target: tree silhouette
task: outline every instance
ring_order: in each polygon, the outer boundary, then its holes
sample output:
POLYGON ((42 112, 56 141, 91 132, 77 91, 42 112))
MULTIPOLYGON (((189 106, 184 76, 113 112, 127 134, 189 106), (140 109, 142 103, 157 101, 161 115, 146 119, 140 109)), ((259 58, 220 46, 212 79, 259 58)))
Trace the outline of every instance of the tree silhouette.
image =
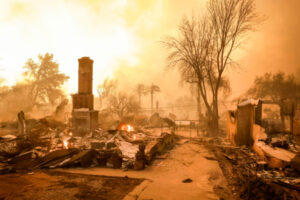
POLYGON ((228 88, 229 84, 228 80, 224 78, 224 72, 229 66, 233 66, 237 64, 232 58, 232 54, 241 44, 249 32, 253 30, 259 21, 258 15, 256 14, 254 0, 209 0, 207 6, 207 13, 197 19, 193 17, 190 19, 184 17, 179 28, 179 37, 168 37, 163 43, 170 51, 168 58, 170 67, 178 67, 182 77, 186 82, 192 83, 196 83, 205 106, 208 120, 208 127, 211 134, 218 134, 219 126, 219 111, 218 107, 219 99, 219 93, 222 88, 228 88))
POLYGON ((45 55, 38 55, 38 62, 36 62, 30 58, 26 63, 24 67, 25 71, 23 74, 26 78, 27 82, 32 86, 29 92, 30 98, 31 98, 29 106, 29 110, 33 108, 34 105, 39 105, 42 103, 49 103, 53 105, 60 99, 64 98, 64 94, 61 88, 65 81, 70 78, 64 74, 59 72, 59 64, 53 61, 53 54, 46 53, 45 55))
POLYGON ((140 108, 139 105, 134 96, 131 96, 124 92, 119 92, 115 94, 113 94, 109 96, 108 109, 110 112, 115 113, 119 116, 120 120, 123 120, 123 117, 127 116, 129 114, 133 113, 138 112, 139 108, 140 108))
POLYGON ((152 84, 149 89, 150 94, 151 98, 151 113, 153 113, 153 103, 154 95, 156 92, 160 92, 160 87, 156 85, 152 84))
POLYGON ((293 75, 287 75, 281 72, 273 74, 269 73, 266 73, 262 76, 257 76, 252 86, 248 91, 247 94, 255 98, 270 98, 273 102, 278 103, 279 103, 284 99, 289 99, 300 98, 300 83, 298 83, 295 76, 293 75))
POLYGON ((107 100, 109 96, 115 93, 116 93, 117 85, 118 85, 117 80, 112 80, 108 78, 106 78, 103 82, 102 84, 98 85, 97 90, 99 98, 100 104, 100 108, 102 108, 103 102, 106 98, 107 100))
POLYGON ((140 108, 141 106, 141 96, 144 95, 145 95, 149 92, 144 84, 138 84, 135 89, 136 94, 137 92, 140 108))

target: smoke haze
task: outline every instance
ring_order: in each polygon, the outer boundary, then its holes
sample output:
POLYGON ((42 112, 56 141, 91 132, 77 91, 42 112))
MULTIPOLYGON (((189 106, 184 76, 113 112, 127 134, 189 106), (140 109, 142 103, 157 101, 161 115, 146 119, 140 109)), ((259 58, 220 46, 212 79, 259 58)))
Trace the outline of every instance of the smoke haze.
MULTIPOLYGON (((178 26, 183 15, 188 16, 202 14, 205 8, 206 0, 155 0, 149 1, 127 0, 72 0, 34 1, 11 0, 0 2, 0 28, 1 56, 0 54, 1 77, 6 78, 9 85, 21 80, 22 67, 28 58, 35 58, 40 53, 51 52, 60 64, 60 70, 71 77, 65 88, 70 93, 75 93, 77 89, 77 58, 84 56, 88 56, 94 59, 94 86, 100 84, 107 76, 119 80, 121 87, 133 89, 135 84, 142 83, 149 85, 153 83, 160 86, 162 92, 156 95, 157 99, 163 101, 168 97, 168 101, 172 101, 181 96, 187 95, 191 92, 188 87, 181 87, 178 83, 181 77, 174 71, 165 71, 167 53, 159 42, 167 35, 176 35, 178 26)), ((266 72, 272 72, 283 71, 289 73, 296 73, 300 60, 300 22, 299 17, 300 0, 256 0, 258 14, 266 16, 266 20, 259 26, 257 32, 250 34, 246 44, 236 54, 236 58, 242 66, 237 69, 229 69, 226 73, 230 78, 232 90, 231 98, 238 96, 250 87, 256 75, 260 75, 266 72)))

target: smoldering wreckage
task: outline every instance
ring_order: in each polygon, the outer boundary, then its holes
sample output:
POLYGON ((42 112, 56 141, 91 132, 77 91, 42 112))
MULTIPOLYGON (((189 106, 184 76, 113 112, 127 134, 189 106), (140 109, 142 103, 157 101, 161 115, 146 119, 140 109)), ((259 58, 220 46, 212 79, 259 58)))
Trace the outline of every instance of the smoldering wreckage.
MULTIPOLYGON (((0 174, 4 174, 22 171, 31 171, 42 169, 81 167, 107 167, 140 170, 151 164, 156 155, 161 154, 166 150, 173 147, 180 135, 176 133, 178 126, 171 119, 161 118, 156 113, 154 123, 132 126, 131 124, 117 121, 114 126, 107 130, 99 129, 98 111, 94 109, 94 97, 92 92, 93 60, 87 57, 79 58, 78 81, 78 93, 72 95, 73 107, 71 122, 65 123, 57 121, 51 116, 40 119, 27 119, 23 112, 18 112, 18 122, 3 122, 0 126, 0 131, 9 133, 0 137, 0 174)), ((211 137, 201 134, 193 138, 189 138, 191 142, 204 145, 213 152, 222 170, 234 197, 238 199, 273 199, 300 199, 300 179, 299 175, 300 169, 300 100, 289 100, 275 103, 269 101, 248 99, 238 104, 236 110, 228 111, 226 137, 211 137), (270 104, 278 104, 280 108, 279 119, 263 118, 263 107, 270 104)))
POLYGON ((87 57, 79 58, 78 83, 78 93, 72 96, 73 103, 72 122, 65 124, 56 120, 51 116, 39 120, 27 119, 23 111, 18 113, 18 122, 3 123, 0 128, 18 132, 1 137, 0 144, 1 173, 6 173, 17 170, 30 170, 42 168, 74 167, 105 166, 115 168, 126 168, 143 169, 153 158, 155 154, 161 152, 173 144, 175 139, 174 134, 166 132, 150 134, 152 132, 139 128, 137 129, 130 125, 125 123, 116 122, 111 129, 104 131, 99 128, 98 121, 98 111, 94 109, 94 97, 92 93, 93 61, 87 57))
POLYGON ((219 160, 220 165, 229 183, 232 184, 239 196, 246 199, 299 199, 300 185, 300 153, 299 139, 300 129, 299 123, 300 121, 300 103, 299 99, 292 100, 285 100, 281 102, 276 102, 248 99, 238 104, 236 110, 227 111, 227 135, 228 145, 220 145, 212 149, 219 160), (268 105, 274 105, 278 107, 277 117, 264 116, 264 111, 268 105))

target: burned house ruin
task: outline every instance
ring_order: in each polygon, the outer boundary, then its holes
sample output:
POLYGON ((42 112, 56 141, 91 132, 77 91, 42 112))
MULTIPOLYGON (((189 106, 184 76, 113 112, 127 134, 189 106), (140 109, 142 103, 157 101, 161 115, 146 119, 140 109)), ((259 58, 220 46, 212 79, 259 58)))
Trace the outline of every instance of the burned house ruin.
POLYGON ((77 60, 79 64, 78 69, 78 93, 72 95, 73 108, 72 111, 72 126, 75 134, 79 135, 83 135, 97 128, 98 122, 98 111, 94 109, 93 81, 93 60, 88 57, 83 57, 77 60))

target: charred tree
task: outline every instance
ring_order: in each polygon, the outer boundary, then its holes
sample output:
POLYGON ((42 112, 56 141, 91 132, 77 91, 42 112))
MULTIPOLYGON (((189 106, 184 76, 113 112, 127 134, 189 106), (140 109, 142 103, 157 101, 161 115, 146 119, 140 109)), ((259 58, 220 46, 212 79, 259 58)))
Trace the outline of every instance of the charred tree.
POLYGON ((242 43, 248 33, 253 30, 260 20, 255 11, 255 5, 253 0, 230 0, 226 1, 220 0, 210 0, 207 5, 207 12, 204 16, 197 18, 193 17, 190 19, 184 17, 180 25, 178 37, 168 37, 163 43, 170 51, 168 58, 169 66, 173 67, 177 66, 184 80, 191 83, 196 83, 199 89, 201 97, 206 108, 206 114, 208 121, 208 128, 212 135, 218 133, 219 127, 219 110, 218 106, 219 100, 219 94, 222 89, 228 89, 229 84, 228 80, 224 77, 224 72, 228 67, 238 65, 232 58, 232 54, 242 43))

